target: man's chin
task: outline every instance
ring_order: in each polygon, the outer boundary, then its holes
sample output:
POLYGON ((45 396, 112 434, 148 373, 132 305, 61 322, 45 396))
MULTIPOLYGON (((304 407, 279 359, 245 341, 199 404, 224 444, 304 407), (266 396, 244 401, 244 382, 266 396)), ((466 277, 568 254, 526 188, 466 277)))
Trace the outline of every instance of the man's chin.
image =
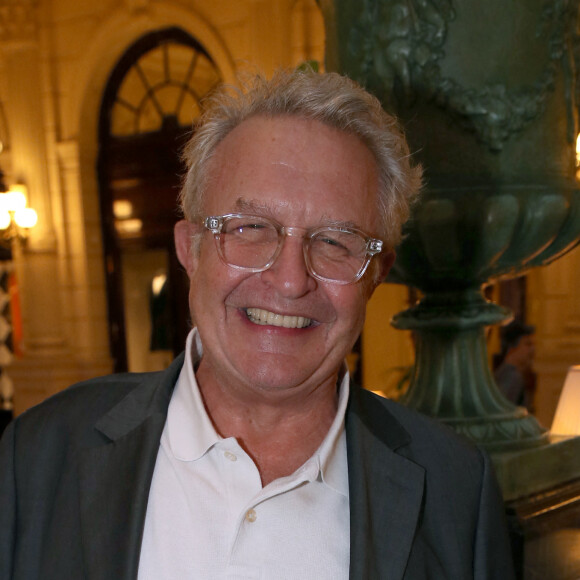
POLYGON ((316 382, 316 368, 313 364, 312 368, 304 366, 304 361, 296 358, 288 356, 261 354, 261 363, 253 364, 239 370, 246 379, 246 383, 258 392, 279 393, 296 391, 303 388, 307 389, 309 384, 316 382))

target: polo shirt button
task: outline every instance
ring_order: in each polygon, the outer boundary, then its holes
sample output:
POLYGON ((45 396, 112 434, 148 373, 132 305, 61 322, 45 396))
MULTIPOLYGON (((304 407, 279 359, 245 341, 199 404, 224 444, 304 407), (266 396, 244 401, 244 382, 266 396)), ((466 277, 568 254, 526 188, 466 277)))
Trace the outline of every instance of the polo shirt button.
POLYGON ((228 451, 227 450, 224 454, 225 457, 229 460, 233 462, 237 461, 237 456, 234 454, 228 451))
POLYGON ((257 514, 255 510, 253 509, 251 509, 247 511, 246 516, 246 520, 251 523, 256 521, 257 517, 257 514))

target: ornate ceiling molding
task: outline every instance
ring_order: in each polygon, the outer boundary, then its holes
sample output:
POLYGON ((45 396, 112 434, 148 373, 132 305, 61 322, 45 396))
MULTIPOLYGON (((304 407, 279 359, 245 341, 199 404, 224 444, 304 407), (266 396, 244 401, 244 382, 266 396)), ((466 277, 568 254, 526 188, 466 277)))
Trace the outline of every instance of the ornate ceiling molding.
POLYGON ((8 47, 13 45, 28 44, 37 40, 38 18, 38 0, 0 0, 0 47, 8 47))

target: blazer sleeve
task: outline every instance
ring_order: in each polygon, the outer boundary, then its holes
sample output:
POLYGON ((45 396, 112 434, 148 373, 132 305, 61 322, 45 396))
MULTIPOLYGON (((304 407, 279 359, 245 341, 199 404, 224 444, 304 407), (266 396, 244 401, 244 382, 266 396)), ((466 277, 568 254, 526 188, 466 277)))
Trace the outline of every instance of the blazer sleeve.
POLYGON ((6 429, 0 442, 0 498, 2 498, 2 505, 0 509, 0 578, 8 580, 13 577, 13 565, 16 523, 16 493, 14 463, 14 431, 15 425, 13 421, 6 429))
POLYGON ((484 464, 475 543, 474 566, 474 580, 515 580, 514 567, 504 509, 504 503, 493 470, 489 457, 485 452, 481 454, 484 459, 484 464))

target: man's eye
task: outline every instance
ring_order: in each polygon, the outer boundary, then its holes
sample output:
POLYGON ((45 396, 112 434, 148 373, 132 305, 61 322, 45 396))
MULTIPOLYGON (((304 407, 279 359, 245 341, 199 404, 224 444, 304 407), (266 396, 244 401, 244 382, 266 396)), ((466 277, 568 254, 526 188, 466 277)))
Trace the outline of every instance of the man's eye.
POLYGON ((251 240, 262 241, 273 237, 277 237, 277 231, 270 224, 257 222, 247 222, 243 223, 239 223, 234 226, 230 232, 241 238, 251 240))
POLYGON ((228 223, 224 230, 226 233, 230 233, 243 234, 244 232, 248 233, 262 230, 268 225, 257 222, 250 221, 250 222, 233 221, 228 223))
POLYGON ((267 224, 256 222, 252 222, 248 223, 241 224, 236 227, 236 231, 240 234, 253 235, 264 234, 269 232, 273 230, 273 228, 267 224))
POLYGON ((240 226, 240 229, 245 230, 243 229, 252 230, 258 230, 267 228, 269 227, 265 224, 255 223, 249 223, 251 224, 247 224, 240 226))
POLYGON ((319 241, 330 246, 333 246, 339 248, 344 248, 344 245, 339 242, 338 240, 328 237, 322 237, 317 240, 319 241))
POLYGON ((342 254, 346 253, 350 253, 350 249, 342 240, 335 237, 325 235, 321 235, 314 239, 315 246, 318 251, 328 254, 331 253, 336 254, 340 253, 342 254))

